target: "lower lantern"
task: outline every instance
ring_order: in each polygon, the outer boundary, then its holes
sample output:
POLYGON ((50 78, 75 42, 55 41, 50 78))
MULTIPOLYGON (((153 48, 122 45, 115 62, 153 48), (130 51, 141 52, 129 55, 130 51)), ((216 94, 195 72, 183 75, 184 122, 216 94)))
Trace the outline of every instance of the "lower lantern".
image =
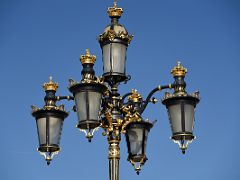
POLYGON ((138 175, 140 173, 141 167, 146 161, 147 160, 146 151, 147 142, 148 134, 153 125, 152 123, 145 121, 140 121, 138 122, 134 122, 129 124, 126 128, 126 139, 128 150, 128 159, 130 162, 134 167, 138 175))

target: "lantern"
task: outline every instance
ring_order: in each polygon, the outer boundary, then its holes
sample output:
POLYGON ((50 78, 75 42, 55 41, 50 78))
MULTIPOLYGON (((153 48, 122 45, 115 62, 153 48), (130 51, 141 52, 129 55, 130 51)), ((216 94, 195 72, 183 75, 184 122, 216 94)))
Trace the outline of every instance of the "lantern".
POLYGON ((147 142, 148 134, 153 125, 152 123, 145 121, 141 121, 137 122, 134 122, 127 125, 126 130, 126 139, 128 150, 128 159, 134 167, 138 175, 140 173, 141 167, 146 161, 147 160, 146 151, 147 142), (136 165, 138 162, 139 166, 137 167, 136 165))
POLYGON ((193 132, 194 124, 194 116, 196 104, 199 102, 198 94, 197 93, 192 95, 181 96, 177 96, 175 97, 170 94, 166 93, 165 98, 162 103, 167 106, 168 114, 169 118, 172 132, 172 140, 177 143, 179 144, 179 146, 183 153, 184 153, 187 148, 189 143, 191 143, 194 138, 193 132))
POLYGON ((79 83, 74 83, 70 82, 70 86, 69 89, 73 94, 75 101, 76 109, 78 118, 78 122, 77 126, 80 130, 85 132, 88 139, 90 141, 93 136, 93 132, 99 126, 100 122, 99 123, 99 118, 101 107, 102 96, 103 92, 107 89, 103 82, 96 78, 95 75, 93 68, 94 63, 96 59, 96 57, 91 55, 90 54, 89 50, 87 50, 86 55, 82 55, 80 58, 83 66, 82 74, 83 78, 81 82, 79 83))
POLYGON ((102 35, 101 33, 99 37, 99 42, 102 49, 103 71, 103 75, 106 81, 114 79, 115 82, 119 82, 124 81, 127 79, 126 72, 125 63, 126 65, 126 54, 127 48, 131 41, 133 36, 132 35, 128 35, 128 33, 124 26, 120 25, 118 22, 118 20, 123 12, 122 8, 118 8, 114 3, 114 7, 110 7, 108 10, 109 17, 111 18, 111 24, 105 28, 105 29, 102 35))
POLYGON ((187 149, 189 143, 191 143, 194 139, 195 138, 193 134, 194 122, 194 116, 196 104, 199 102, 199 92, 196 92, 190 95, 185 91, 186 84, 184 80, 187 69, 182 66, 180 62, 177 62, 177 64, 171 71, 172 74, 175 79, 175 81, 173 85, 174 89, 174 93, 172 94, 168 92, 165 95, 162 102, 166 107, 168 111, 169 118, 171 126, 172 134, 172 140, 179 145, 180 149, 181 149, 183 154, 184 154, 186 149, 187 149))
POLYGON ((57 83, 53 82, 51 76, 49 82, 44 84, 44 88, 46 93, 45 100, 45 106, 41 109, 32 106, 32 115, 35 117, 36 121, 38 134, 39 144, 38 150, 44 157, 47 162, 48 166, 54 155, 58 153, 60 151, 60 147, 59 147, 61 135, 63 124, 64 119, 68 116, 68 113, 64 110, 64 106, 63 105, 59 106, 56 106, 55 101, 56 103, 56 98, 55 94, 58 87, 57 83))

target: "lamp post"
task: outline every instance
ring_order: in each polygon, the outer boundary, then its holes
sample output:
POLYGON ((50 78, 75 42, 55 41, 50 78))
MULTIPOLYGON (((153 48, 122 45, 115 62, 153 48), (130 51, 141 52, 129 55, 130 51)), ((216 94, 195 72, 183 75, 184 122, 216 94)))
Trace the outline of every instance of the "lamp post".
POLYGON ((99 42, 102 49, 103 73, 102 77, 96 77, 94 69, 94 64, 96 60, 96 56, 90 54, 90 50, 86 50, 86 54, 79 56, 83 67, 82 72, 82 80, 78 82, 72 79, 69 80, 69 90, 74 96, 55 96, 58 86, 51 78, 49 82, 43 85, 46 95, 44 99, 45 103, 44 108, 38 108, 32 105, 32 114, 36 119, 39 141, 39 146, 38 151, 45 157, 48 166, 54 155, 60 151, 60 137, 64 119, 69 115, 64 109, 64 105, 56 106, 57 102, 61 100, 75 100, 74 110, 77 114, 78 119, 77 128, 84 132, 87 139, 90 143, 96 130, 101 127, 104 131, 103 135, 107 137, 109 148, 108 158, 109 158, 109 180, 119 180, 119 171, 120 149, 121 135, 125 133, 128 151, 128 160, 133 166, 138 175, 141 170, 141 168, 147 160, 146 150, 148 134, 155 123, 143 119, 142 114, 149 103, 157 103, 156 99, 152 97, 154 93, 167 89, 173 89, 173 93, 166 92, 161 102, 166 106, 168 112, 172 133, 172 140, 177 143, 184 154, 190 142, 194 140, 193 132, 195 107, 199 101, 199 93, 188 94, 186 91, 186 83, 184 79, 187 71, 179 61, 171 72, 174 78, 174 82, 163 86, 158 86, 151 91, 145 100, 134 88, 131 92, 121 95, 119 94, 118 89, 121 83, 130 80, 129 76, 126 73, 126 54, 127 48, 131 41, 133 36, 128 34, 127 30, 118 22, 123 12, 122 8, 117 7, 116 1, 114 1, 114 6, 107 9, 111 20, 111 24, 105 28, 104 32, 99 37, 99 42))

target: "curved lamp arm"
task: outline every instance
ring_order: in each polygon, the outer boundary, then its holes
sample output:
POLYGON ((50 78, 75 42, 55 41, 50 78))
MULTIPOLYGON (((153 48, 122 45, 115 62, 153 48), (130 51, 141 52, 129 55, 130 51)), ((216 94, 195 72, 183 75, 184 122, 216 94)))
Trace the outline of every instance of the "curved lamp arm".
POLYGON ((173 88, 174 85, 172 84, 168 84, 170 85, 159 86, 153 89, 148 95, 142 106, 142 107, 139 112, 141 115, 143 113, 147 106, 150 101, 151 98, 153 94, 157 92, 158 91, 160 91, 164 89, 169 89, 173 88))

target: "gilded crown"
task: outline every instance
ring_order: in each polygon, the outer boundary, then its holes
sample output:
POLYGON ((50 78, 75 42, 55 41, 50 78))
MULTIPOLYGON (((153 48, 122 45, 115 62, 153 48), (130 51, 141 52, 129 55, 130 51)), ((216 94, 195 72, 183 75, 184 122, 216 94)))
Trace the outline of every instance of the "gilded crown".
POLYGON ((174 77, 179 76, 185 76, 186 72, 187 74, 187 69, 182 66, 180 61, 178 61, 176 66, 174 66, 174 67, 171 71, 171 73, 174 77))
POLYGON ((134 89, 130 92, 133 94, 130 95, 128 99, 134 102, 140 102, 140 101, 142 98, 142 96, 138 93, 136 89, 134 89))
POLYGON ((116 0, 114 2, 114 6, 113 7, 109 7, 107 13, 108 11, 109 17, 119 17, 117 18, 121 17, 122 13, 123 13, 123 9, 122 8, 118 8, 117 5, 117 4, 116 0))
POLYGON ((94 64, 96 60, 96 56, 95 55, 91 55, 89 49, 86 49, 86 54, 85 55, 81 55, 80 58, 82 64, 94 64))
POLYGON ((49 90, 57 91, 58 87, 59 87, 58 84, 59 83, 53 82, 52 77, 51 75, 49 78, 49 82, 43 84, 43 87, 45 91, 51 91, 49 90))

